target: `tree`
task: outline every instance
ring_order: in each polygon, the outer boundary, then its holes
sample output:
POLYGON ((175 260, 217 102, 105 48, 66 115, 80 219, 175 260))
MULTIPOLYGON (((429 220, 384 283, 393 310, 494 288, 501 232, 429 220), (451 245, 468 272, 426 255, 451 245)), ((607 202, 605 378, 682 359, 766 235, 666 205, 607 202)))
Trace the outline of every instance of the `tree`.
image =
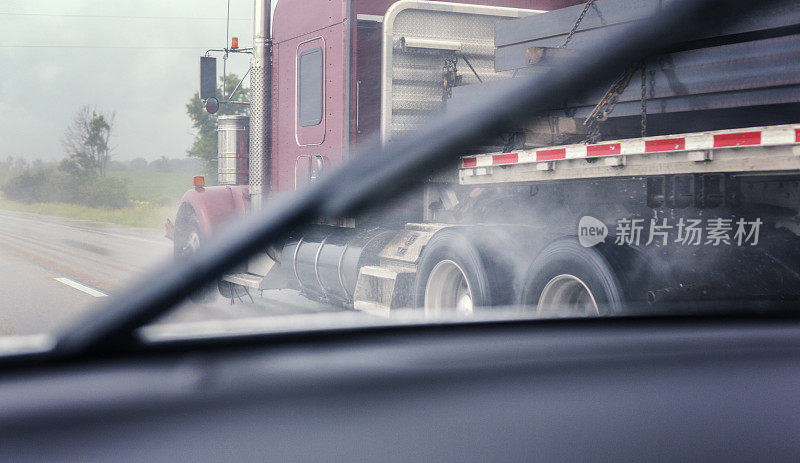
MULTIPOLYGON (((186 105, 187 114, 190 118, 195 132, 195 136, 192 146, 187 152, 188 156, 200 159, 204 162, 206 175, 211 179, 216 178, 217 166, 217 115, 247 114, 249 108, 245 105, 231 104, 221 104, 218 113, 214 115, 209 114, 204 108, 203 102, 199 99, 199 92, 195 92, 186 105)), ((220 84, 217 90, 217 96, 219 100, 223 100, 222 96, 231 94, 241 79, 235 74, 229 74, 226 79, 220 78, 220 84), (223 94, 223 84, 225 90, 223 94)), ((249 89, 241 85, 234 96, 233 101, 248 101, 249 89)))
POLYGON ((65 131, 62 141, 67 157, 61 163, 60 169, 72 175, 84 177, 104 176, 111 153, 111 147, 109 143, 114 123, 115 113, 105 114, 84 105, 77 112, 72 122, 65 131))
POLYGON ((138 171, 142 171, 146 170, 148 163, 145 159, 141 157, 138 157, 130 161, 128 165, 131 170, 138 171))
POLYGON ((169 159, 162 155, 159 159, 154 160, 149 163, 148 168, 151 170, 158 172, 170 172, 170 168, 169 159))
POLYGON ((29 169, 29 163, 22 157, 16 158, 9 156, 5 159, 0 161, 0 187, 4 186, 9 180, 23 172, 29 169))

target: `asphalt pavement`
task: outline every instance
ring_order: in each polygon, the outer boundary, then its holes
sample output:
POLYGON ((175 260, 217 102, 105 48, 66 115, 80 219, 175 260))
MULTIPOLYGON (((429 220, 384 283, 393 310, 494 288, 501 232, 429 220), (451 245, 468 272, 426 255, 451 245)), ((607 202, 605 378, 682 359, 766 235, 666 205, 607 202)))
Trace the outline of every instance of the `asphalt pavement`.
MULTIPOLYGON (((0 335, 17 335, 50 332, 64 328, 88 310, 97 310, 100 302, 106 302, 153 268, 172 259, 172 242, 156 230, 135 228, 26 213, 0 210, 0 335)), ((334 311, 339 309, 310 301, 291 290, 267 291, 262 295, 254 294, 254 303, 247 298, 232 303, 220 297, 203 304, 184 303, 164 319, 169 322, 194 321, 334 311)))

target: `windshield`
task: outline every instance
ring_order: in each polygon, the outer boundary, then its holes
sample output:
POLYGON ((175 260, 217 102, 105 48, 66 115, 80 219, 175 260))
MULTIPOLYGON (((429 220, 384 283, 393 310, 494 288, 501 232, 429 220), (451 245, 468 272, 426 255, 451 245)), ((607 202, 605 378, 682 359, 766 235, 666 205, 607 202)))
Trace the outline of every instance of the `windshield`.
POLYGON ((714 28, 695 27, 705 10, 657 0, 640 2, 557 0, 463 0, 459 3, 376 0, 292 1, 215 0, 93 5, 78 0, 46 3, 7 2, 2 9, 3 113, 0 182, 0 332, 6 336, 55 333, 81 326, 99 311, 107 313, 157 294, 159 280, 185 286, 158 304, 186 299, 169 311, 152 309, 155 335, 186 337, 217 330, 288 331, 382 324, 546 318, 786 310, 800 297, 800 76, 799 6, 771 4, 747 9, 740 19, 721 18, 714 28), (657 35, 658 26, 683 13, 687 27, 678 33, 657 35))

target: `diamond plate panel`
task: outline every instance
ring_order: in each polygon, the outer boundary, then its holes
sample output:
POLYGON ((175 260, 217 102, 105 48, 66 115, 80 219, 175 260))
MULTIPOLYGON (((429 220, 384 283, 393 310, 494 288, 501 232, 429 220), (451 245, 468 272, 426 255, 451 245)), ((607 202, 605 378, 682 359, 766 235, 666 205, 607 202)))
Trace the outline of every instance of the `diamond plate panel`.
MULTIPOLYGON (((444 91, 443 74, 445 51, 404 48, 400 46, 400 38, 405 37, 457 41, 461 43, 461 54, 466 56, 484 83, 511 77, 509 72, 497 73, 494 68, 494 29, 498 22, 515 18, 500 16, 463 13, 410 8, 398 13, 394 21, 391 40, 393 44, 391 72, 391 122, 388 127, 391 138, 417 129, 443 110, 442 96, 444 91)), ((461 57, 458 61, 458 73, 462 78, 462 86, 480 82, 461 57)))

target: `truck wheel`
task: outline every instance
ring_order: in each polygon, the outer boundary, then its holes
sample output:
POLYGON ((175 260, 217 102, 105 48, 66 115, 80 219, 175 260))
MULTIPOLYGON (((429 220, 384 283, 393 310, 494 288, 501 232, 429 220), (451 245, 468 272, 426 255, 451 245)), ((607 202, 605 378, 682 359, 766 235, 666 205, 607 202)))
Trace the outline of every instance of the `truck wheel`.
MULTIPOLYGON (((174 239, 174 255, 176 260, 184 259, 197 252, 201 245, 203 240, 200 231, 199 223, 193 211, 188 212, 180 211, 176 220, 174 239)), ((210 301, 215 296, 216 290, 216 284, 213 285, 209 285, 191 294, 189 298, 192 302, 199 303, 210 301)))
POLYGON ((479 252, 465 235, 455 229, 446 229, 437 233, 427 244, 422 254, 414 285, 414 300, 416 307, 424 308, 426 315, 434 316, 446 313, 463 314, 467 315, 472 314, 475 307, 485 307, 491 305, 490 285, 488 276, 479 252))
POLYGON ((536 258, 526 274, 519 301, 521 305, 534 308, 539 315, 546 317, 587 317, 613 314, 622 311, 623 290, 615 272, 606 257, 595 248, 582 247, 575 239, 562 239, 549 244, 536 258))

